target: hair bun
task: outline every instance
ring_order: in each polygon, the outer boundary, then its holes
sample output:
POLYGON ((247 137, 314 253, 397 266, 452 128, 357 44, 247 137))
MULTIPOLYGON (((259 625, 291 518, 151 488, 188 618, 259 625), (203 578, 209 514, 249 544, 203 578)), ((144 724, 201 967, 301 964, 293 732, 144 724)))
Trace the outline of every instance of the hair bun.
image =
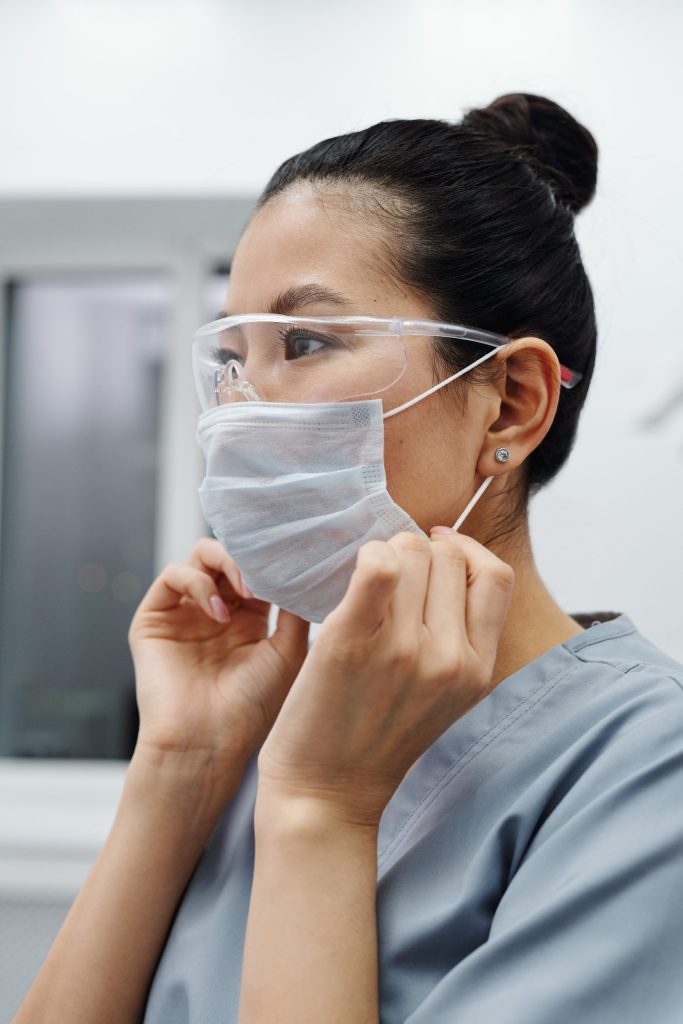
POLYGON ((486 107, 468 109, 461 123, 503 143, 506 150, 529 164, 539 176, 547 182, 558 201, 566 204, 575 214, 590 202, 595 193, 597 178, 598 146, 590 131, 559 105, 546 97, 527 93, 510 93, 499 97, 486 107))

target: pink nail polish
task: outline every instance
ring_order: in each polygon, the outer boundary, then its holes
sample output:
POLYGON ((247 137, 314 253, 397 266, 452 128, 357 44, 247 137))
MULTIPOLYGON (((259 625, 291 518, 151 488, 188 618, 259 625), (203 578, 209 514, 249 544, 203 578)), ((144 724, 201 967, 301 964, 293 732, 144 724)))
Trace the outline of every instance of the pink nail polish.
POLYGON ((450 527, 439 525, 431 527, 431 533, 448 534, 456 532, 450 527))
POLYGON ((210 598, 210 604, 214 613, 216 620, 223 623, 230 621, 230 613, 226 605, 218 595, 212 595, 210 598))

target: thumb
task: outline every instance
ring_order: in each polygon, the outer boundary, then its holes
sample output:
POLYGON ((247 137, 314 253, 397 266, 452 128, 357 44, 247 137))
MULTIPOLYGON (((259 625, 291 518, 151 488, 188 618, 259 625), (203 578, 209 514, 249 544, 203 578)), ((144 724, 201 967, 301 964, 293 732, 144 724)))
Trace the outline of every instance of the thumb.
POLYGON ((270 639, 272 644, 288 664, 293 665, 297 670, 305 658, 308 650, 308 642, 310 623, 290 611, 283 609, 279 609, 276 624, 276 628, 270 639))

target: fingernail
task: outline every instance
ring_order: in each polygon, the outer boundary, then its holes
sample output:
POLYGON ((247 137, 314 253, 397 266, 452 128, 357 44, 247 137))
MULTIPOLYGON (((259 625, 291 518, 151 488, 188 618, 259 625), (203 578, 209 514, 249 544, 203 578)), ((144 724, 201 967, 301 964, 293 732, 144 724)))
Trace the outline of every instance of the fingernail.
POLYGON ((240 575, 241 584, 243 595, 247 598, 253 598, 253 593, 246 583, 241 573, 240 575))
POLYGON ((210 598, 210 604, 214 613, 216 620, 223 623, 230 621, 230 613, 226 605, 218 595, 212 595, 210 598))
POLYGON ((450 527, 439 525, 432 527, 430 533, 448 534, 456 532, 450 527))

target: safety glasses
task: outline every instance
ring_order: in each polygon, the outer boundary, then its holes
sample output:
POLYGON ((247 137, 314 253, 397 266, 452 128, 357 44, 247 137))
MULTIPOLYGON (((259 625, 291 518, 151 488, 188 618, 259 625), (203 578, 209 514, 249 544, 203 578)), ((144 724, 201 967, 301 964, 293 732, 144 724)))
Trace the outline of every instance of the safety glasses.
MULTIPOLYGON (((215 320, 196 331, 192 348, 193 373, 200 404, 203 410, 234 401, 308 402, 332 402, 377 397, 395 384, 405 372, 411 354, 437 337, 499 349, 514 340, 504 335, 461 325, 393 317, 298 317, 273 314, 241 314, 215 320)), ((583 374, 561 365, 560 384, 570 390, 581 380, 583 374)))

